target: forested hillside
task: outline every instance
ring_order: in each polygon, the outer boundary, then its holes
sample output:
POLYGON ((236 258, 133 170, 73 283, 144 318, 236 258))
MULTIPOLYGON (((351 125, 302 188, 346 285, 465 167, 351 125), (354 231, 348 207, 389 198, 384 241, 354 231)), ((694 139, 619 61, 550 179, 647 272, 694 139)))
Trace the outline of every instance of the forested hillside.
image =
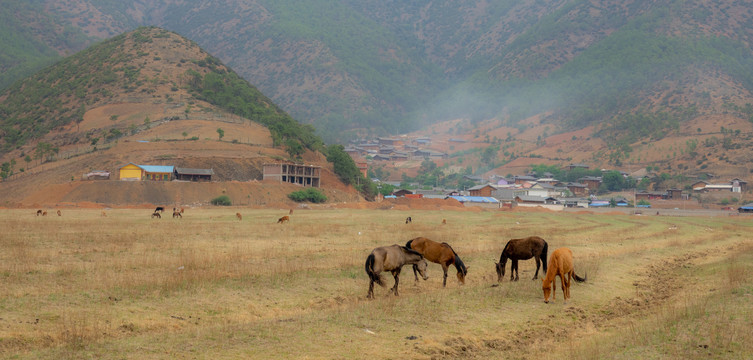
MULTIPOLYGON (((625 143, 648 137, 661 138, 689 119, 725 111, 747 119, 753 80, 749 72, 752 61, 753 16, 748 2, 740 0, 710 0, 701 2, 638 0, 520 0, 452 1, 302 0, 288 1, 258 0, 239 2, 158 0, 147 2, 104 0, 41 0, 30 2, 2 0, 12 6, 41 9, 41 13, 75 32, 56 27, 55 35, 67 39, 81 39, 80 32, 101 39, 141 25, 158 25, 190 38, 230 66, 299 121, 312 124, 327 142, 340 142, 357 134, 381 135, 411 131, 442 120, 462 117, 475 122, 494 118, 504 125, 518 127, 521 120, 537 114, 557 132, 596 125, 596 136, 625 143)), ((50 40, 41 42, 37 64, 18 47, 10 47, 9 56, 21 61, 3 63, 11 75, 41 66, 54 56, 50 40)), ((6 22, 18 34, 51 32, 38 22, 6 22)), ((81 41, 71 40, 70 51, 81 41)))

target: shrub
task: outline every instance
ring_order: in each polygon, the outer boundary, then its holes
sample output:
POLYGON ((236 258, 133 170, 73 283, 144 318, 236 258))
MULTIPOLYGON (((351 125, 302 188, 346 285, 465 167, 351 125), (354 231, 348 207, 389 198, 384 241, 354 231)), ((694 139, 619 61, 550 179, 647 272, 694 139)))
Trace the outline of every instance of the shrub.
POLYGON ((308 201, 314 203, 323 203, 327 201, 327 197, 320 191, 316 189, 312 188, 306 188, 308 189, 293 192, 287 195, 290 199, 297 202, 301 202, 308 201))
POLYGON ((211 204, 213 205, 222 206, 230 206, 232 203, 229 197, 225 195, 221 195, 211 200, 211 204))

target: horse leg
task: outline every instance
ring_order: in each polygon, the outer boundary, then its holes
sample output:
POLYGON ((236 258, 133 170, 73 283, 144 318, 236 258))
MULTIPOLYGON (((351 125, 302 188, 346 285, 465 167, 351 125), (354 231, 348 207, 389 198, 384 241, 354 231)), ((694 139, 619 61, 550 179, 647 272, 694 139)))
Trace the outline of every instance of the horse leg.
POLYGON ((448 274, 448 268, 447 264, 442 264, 444 274, 443 279, 443 287, 446 287, 446 282, 448 274))
POLYGON ((569 282, 566 278, 567 275, 570 275, 568 274, 564 274, 560 275, 563 292, 564 303, 566 304, 569 297, 569 282))
POLYGON ((417 276, 417 265, 415 264, 413 264, 412 267, 414 274, 416 284, 419 280, 417 276))
POLYGON ((535 259, 536 267, 536 271, 532 280, 536 280, 538 276, 539 268, 540 270, 540 261, 538 256, 535 256, 534 259, 535 259))
POLYGON ((520 280, 519 279, 518 262, 518 260, 516 259, 512 261, 511 268, 511 281, 516 281, 520 280), (513 279, 513 274, 515 274, 514 279, 514 280, 513 279))
POLYGON ((397 269, 392 271, 394 278, 395 282, 393 287, 392 290, 395 296, 399 296, 398 291, 399 280, 400 268, 397 269))

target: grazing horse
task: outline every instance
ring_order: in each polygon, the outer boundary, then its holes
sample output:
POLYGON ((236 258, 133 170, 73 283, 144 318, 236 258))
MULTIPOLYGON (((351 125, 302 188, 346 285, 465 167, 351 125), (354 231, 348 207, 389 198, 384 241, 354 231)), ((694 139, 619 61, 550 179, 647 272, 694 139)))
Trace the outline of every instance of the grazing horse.
POLYGON ((43 211, 42 214, 42 216, 47 216, 47 211, 43 211))
POLYGON ((406 218, 405 223, 407 224, 412 223, 412 219, 410 216, 406 218))
POLYGON ((104 211, 102 211, 101 214, 102 217, 107 217, 107 213, 104 211))
POLYGON ((58 216, 62 216, 62 214, 60 210, 57 210, 57 214, 58 216))
POLYGON ((399 245, 388 246, 375 248, 367 258, 365 265, 365 270, 370 280, 369 288, 367 298, 374 298, 373 288, 375 282, 383 287, 386 286, 380 272, 386 271, 390 271, 395 279, 394 286, 389 290, 398 296, 399 275, 403 266, 407 264, 416 264, 417 270, 425 280, 429 278, 426 274, 427 262, 421 254, 415 251, 399 245))
POLYGON ((549 294, 554 301, 556 286, 554 282, 557 275, 560 277, 565 305, 570 297, 570 290, 571 276, 578 282, 586 282, 587 276, 581 278, 574 272, 572 252, 569 248, 557 248, 552 254, 543 284, 544 299, 545 303, 549 303, 549 294))
POLYGON ((184 208, 180 208, 180 213, 183 214, 184 212, 184 208))
POLYGON ((172 216, 174 218, 179 217, 177 218, 182 218, 182 214, 178 211, 174 210, 172 216))
POLYGON ((37 216, 38 216, 42 215, 43 211, 44 210, 39 209, 41 210, 37 210, 36 215, 37 216))
POLYGON ((240 213, 236 213, 236 216, 240 222, 242 219, 242 215, 240 213))
POLYGON ((164 207, 162 206, 158 206, 157 208, 156 206, 155 213, 158 212, 164 212, 164 207))
POLYGON ((292 208, 289 210, 289 215, 292 215, 294 211, 292 208))
POLYGON ((442 225, 446 225, 447 223, 446 219, 442 219, 442 225))
MULTIPOLYGON (((439 243, 423 237, 417 237, 407 242, 405 247, 416 251, 422 254, 426 260, 436 263, 441 264, 444 274, 443 283, 443 287, 446 287, 447 274, 449 265, 454 264, 457 271, 457 277, 460 283, 464 284, 468 269, 449 244, 445 243, 439 243)), ((415 280, 418 281, 418 278, 416 274, 417 266, 413 265, 415 280)))
POLYGON ((159 212, 155 211, 155 212, 151 214, 151 218, 160 218, 161 220, 161 216, 159 212))
POLYGON ((281 224, 287 221, 291 221, 290 220, 289 216, 285 215, 287 216, 284 216, 278 219, 277 223, 281 223, 281 224))
POLYGON ((512 260, 510 275, 510 281, 518 281, 518 260, 527 260, 533 257, 536 263, 536 271, 534 275, 533 280, 537 279, 539 270, 542 262, 544 272, 547 272, 547 257, 548 245, 545 240, 537 236, 533 236, 521 239, 512 239, 508 241, 500 257, 500 262, 495 264, 499 283, 505 274, 506 263, 508 258, 512 260))

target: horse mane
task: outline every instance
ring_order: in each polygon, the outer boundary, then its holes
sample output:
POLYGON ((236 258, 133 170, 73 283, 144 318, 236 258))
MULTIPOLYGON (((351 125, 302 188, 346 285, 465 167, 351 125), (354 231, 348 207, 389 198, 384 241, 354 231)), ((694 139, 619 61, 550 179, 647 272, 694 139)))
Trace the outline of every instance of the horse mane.
POLYGON ((406 248, 411 249, 411 244, 413 240, 414 239, 412 239, 408 241, 405 246, 406 248))
POLYGON ((509 247, 511 246, 512 240, 511 240, 507 242, 500 256, 500 258, 499 262, 502 263, 508 257, 504 254, 506 254, 509 247))
POLYGON ((443 241, 442 245, 447 247, 453 252, 454 256, 454 260, 453 264, 455 265, 457 271, 462 273, 465 276, 467 273, 467 268, 463 262, 454 250, 448 243, 444 242, 443 241))
MULTIPOLYGON (((420 256, 422 259, 423 257, 423 255, 417 251, 414 250, 408 247, 406 243, 406 246, 401 246, 402 249, 410 254, 412 254, 420 256)), ((412 240, 408 242, 409 244, 412 240)))

